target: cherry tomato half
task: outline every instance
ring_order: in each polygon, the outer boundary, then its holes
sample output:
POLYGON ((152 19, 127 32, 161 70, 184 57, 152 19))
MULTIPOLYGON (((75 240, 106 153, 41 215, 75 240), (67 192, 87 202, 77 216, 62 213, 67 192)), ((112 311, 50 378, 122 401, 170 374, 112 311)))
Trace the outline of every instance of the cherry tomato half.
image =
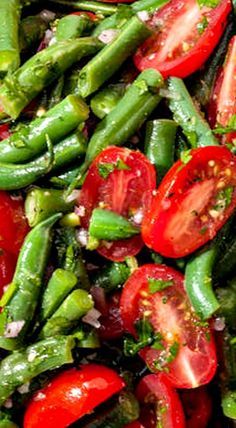
POLYGON ((89 19, 90 17, 90 20, 95 22, 99 19, 98 18, 95 13, 84 11, 76 11, 78 12, 73 12, 72 15, 86 15, 89 19))
POLYGON ((145 428, 139 421, 136 421, 132 422, 127 425, 126 424, 124 428, 145 428))
POLYGON ((196 389, 192 390, 181 391, 181 398, 183 405, 186 417, 187 428, 207 428, 212 412, 212 401, 210 396, 207 391, 206 387, 201 387, 196 389))
POLYGON ((0 299, 3 293, 3 287, 11 282, 14 273, 16 262, 16 257, 9 252, 8 252, 4 250, 0 249, 0 299))
POLYGON ((123 323, 120 314, 120 292, 116 292, 111 295, 106 297, 106 306, 104 311, 103 309, 102 315, 99 319, 101 326, 98 330, 99 337, 103 340, 111 340, 120 338, 123 334, 123 323))
POLYGON ((14 197, 10 196, 7 192, 0 191, 0 247, 16 255, 17 255, 20 249, 24 239, 29 229, 25 216, 24 211, 24 205, 22 197, 14 197))
MULTIPOLYGON (((118 147, 110 146, 98 155, 91 165, 81 190, 79 204, 85 208, 85 216, 81 218, 81 226, 88 228, 91 215, 93 209, 99 206, 103 208, 109 209, 131 220, 137 218, 138 212, 140 224, 144 211, 150 203, 151 195, 156 186, 156 176, 154 167, 146 157, 140 152, 118 147)), ((103 256, 114 261, 123 261, 128 256, 132 256, 137 254, 143 246, 143 242, 140 234, 132 238, 113 242, 102 242, 97 251, 103 256)))
MULTIPOLYGON (((208 112, 208 118, 211 125, 213 128, 217 125, 224 127, 230 126, 230 120, 236 113, 236 81, 235 77, 236 73, 236 63, 235 59, 236 55, 236 36, 233 36, 231 40, 229 45, 228 50, 225 61, 222 68, 218 74, 212 93, 211 98, 209 105, 208 112)), ((231 132, 231 133, 224 135, 221 142, 229 143, 236 138, 236 132, 231 132)))
POLYGON ((218 231, 231 215, 236 205, 236 158, 226 147, 210 146, 190 150, 188 163, 178 160, 168 172, 161 183, 149 209, 145 214, 142 226, 142 234, 145 244, 166 257, 180 257, 188 255, 214 237, 218 231))
POLYGON ((0 140, 3 140, 9 137, 10 136, 9 125, 7 124, 1 124, 0 127, 0 140))
POLYGON ((120 307, 125 330, 131 334, 138 340, 137 333, 135 327, 140 320, 150 324, 153 330, 153 342, 139 351, 139 355, 143 358, 151 371, 156 372, 164 370, 172 385, 178 388, 193 388, 208 383, 214 375, 217 362, 214 342, 208 327, 202 326, 192 308, 186 294, 183 284, 184 279, 182 274, 164 265, 148 264, 136 269, 126 282, 122 291, 120 307))
POLYGON ((218 42, 227 24, 227 18, 231 10, 231 0, 221 0, 216 7, 200 6, 198 0, 171 0, 152 17, 150 21, 151 26, 156 29, 156 33, 144 42, 135 55, 134 60, 136 66, 141 71, 147 68, 154 68, 160 71, 164 77, 172 76, 181 77, 186 77, 201 67, 209 56, 218 42))
POLYGON ((82 366, 80 370, 74 369, 67 370, 56 377, 43 389, 36 393, 29 404, 24 417, 24 428, 64 428, 86 414, 91 412, 95 407, 119 391, 124 387, 124 383, 117 373, 105 366, 92 364, 82 366))
POLYGON ((145 428, 154 428, 160 426, 167 428, 185 428, 185 419, 182 405, 177 393, 167 378, 165 374, 161 373, 157 375, 153 374, 145 376, 140 382, 136 390, 136 395, 141 404, 141 412, 140 421, 144 423, 145 428))

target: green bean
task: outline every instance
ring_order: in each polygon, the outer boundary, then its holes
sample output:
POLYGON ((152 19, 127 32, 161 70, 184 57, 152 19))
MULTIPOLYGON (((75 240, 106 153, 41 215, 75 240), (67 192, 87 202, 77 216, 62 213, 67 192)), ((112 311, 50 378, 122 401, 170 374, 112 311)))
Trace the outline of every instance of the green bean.
POLYGON ((76 15, 70 14, 61 18, 58 22, 55 35, 58 42, 64 40, 66 40, 80 37, 83 33, 88 27, 91 27, 91 21, 87 15, 76 15))
POLYGON ((43 38, 45 32, 48 27, 48 23, 39 15, 35 15, 31 16, 28 16, 21 21, 20 26, 20 32, 19 36, 20 50, 25 51, 29 49, 33 46, 40 40, 43 38))
POLYGON ((70 292, 74 289, 77 283, 77 277, 71 272, 67 271, 63 269, 56 269, 53 273, 48 283, 42 298, 42 302, 40 308, 40 313, 39 317, 40 323, 45 322, 49 318, 50 318, 70 292))
POLYGON ((49 0, 49 3, 54 4, 56 5, 54 6, 59 6, 59 5, 67 7, 71 9, 79 10, 83 10, 92 12, 106 16, 108 15, 108 16, 116 12, 117 8, 115 5, 105 4, 98 1, 94 1, 86 0, 79 1, 57 0, 49 0))
POLYGON ((115 85, 110 85, 107 87, 98 92, 92 99, 90 103, 91 109, 96 116, 101 119, 102 119, 113 110, 121 99, 125 92, 126 88, 124 84, 113 84, 115 85))
POLYGON ((191 147, 200 147, 213 145, 217 145, 219 144, 217 140, 214 136, 208 124, 203 117, 201 113, 194 104, 194 103, 183 81, 179 78, 171 77, 168 82, 168 87, 170 94, 169 106, 173 114, 174 119, 182 128, 188 140, 191 147))
POLYGON ((73 39, 56 43, 39 52, 22 65, 17 71, 10 76, 6 76, 0 90, 0 103, 2 116, 6 115, 10 116, 14 119, 16 119, 25 106, 42 91, 44 87, 48 86, 76 62, 77 62, 84 56, 93 54, 104 45, 95 38, 85 37, 80 39, 73 39))
MULTIPOLYGON (((62 173, 57 176, 53 176, 50 180, 51 183, 56 187, 63 188, 67 188, 71 183, 75 181, 80 174, 83 173, 84 168, 83 165, 78 165, 80 166, 74 166, 70 169, 65 172, 62 173)), ((81 179, 79 182, 78 180, 77 186, 80 187, 81 183, 81 179)))
POLYGON ((1 142, 0 149, 0 162, 8 163, 21 163, 32 159, 45 150, 47 146, 46 141, 46 135, 48 135, 52 143, 55 144, 77 127, 82 122, 88 118, 89 110, 86 104, 78 97, 74 95, 70 95, 51 109, 42 117, 36 119, 27 126, 21 126, 20 129, 11 136, 1 142))
POLYGON ((71 292, 62 303, 59 307, 47 321, 43 327, 39 334, 39 338, 41 339, 58 335, 68 334, 78 323, 82 316, 86 315, 89 310, 92 309, 94 304, 92 298, 86 290, 78 289, 71 292))
POLYGON ((19 30, 20 10, 20 4, 19 0, 1 0, 0 5, 0 76, 2 76, 8 72, 8 71, 12 72, 18 68, 20 64, 20 58, 19 41, 18 34, 19 30))
POLYGON ((127 424, 138 419, 139 415, 139 404, 134 394, 126 390, 124 390, 119 393, 119 395, 110 399, 110 403, 105 406, 104 403, 96 408, 96 413, 93 412, 81 417, 76 423, 76 428, 84 428, 82 427, 91 428, 123 428, 127 424))
POLYGON ((110 144, 117 145, 121 145, 138 130, 147 118, 157 106, 161 98, 157 90, 163 85, 163 80, 159 72, 152 69, 148 69, 141 73, 128 89, 125 94, 114 109, 104 118, 95 130, 89 143, 86 155, 85 164, 90 164, 97 155, 110 144))
POLYGON ((48 110, 52 109, 54 107, 62 101, 63 96, 63 92, 65 80, 65 78, 63 74, 62 76, 60 76, 58 80, 54 85, 52 88, 52 89, 49 94, 49 99, 47 109, 48 110))
POLYGON ((172 165, 174 162, 174 152, 176 132, 177 130, 177 125, 174 121, 166 119, 160 119, 147 122, 146 128, 145 145, 144 151, 149 160, 155 165, 157 172, 158 181, 160 182, 163 177, 172 165))
POLYGON ((107 292, 109 292, 123 285, 128 278, 131 273, 131 271, 129 267, 128 267, 126 263, 118 262, 120 263, 112 262, 108 264, 95 275, 93 274, 92 278, 91 279, 94 286, 102 287, 107 292))
POLYGON ((53 153, 47 152, 33 161, 26 164, 22 164, 0 163, 0 189, 5 190, 11 190, 20 189, 33 183, 38 179, 46 174, 66 165, 74 161, 83 154, 85 149, 84 140, 81 140, 81 133, 73 134, 56 145, 53 150, 53 153))
POLYGON ((107 45, 83 67, 79 74, 78 85, 78 92, 82 97, 86 97, 94 92, 101 87, 101 85, 113 75, 130 55, 134 53, 137 48, 151 33, 145 24, 135 16, 128 22, 124 26, 120 32, 111 43, 107 45))
POLYGON ((58 212, 65 213, 70 211, 73 207, 75 202, 74 201, 66 200, 64 196, 64 192, 62 190, 41 188, 32 188, 27 194, 25 202, 25 211, 26 217, 30 226, 33 227, 53 214, 58 212))
POLYGON ((80 245, 76 237, 76 232, 74 228, 70 227, 64 227, 57 230, 57 235, 55 243, 57 249, 59 264, 61 267, 74 273, 78 279, 79 287, 89 291, 90 288, 90 284, 89 280, 83 259, 83 256, 80 245))
POLYGON ((162 7, 170 1, 168 0, 140 0, 136 1, 131 5, 132 9, 136 12, 142 11, 144 10, 150 12, 154 12, 158 10, 158 9, 162 7))
POLYGON ((0 314, 0 347, 8 346, 12 342, 14 347, 14 342, 24 339, 34 315, 38 300, 41 290, 43 277, 50 251, 52 239, 52 228, 55 223, 62 215, 56 214, 43 222, 29 232, 21 249, 12 283, 1 299, 0 306, 4 308, 0 314))
POLYGON ((69 363, 73 363, 73 358, 71 352, 75 344, 73 338, 69 336, 70 337, 57 336, 59 337, 51 338, 37 342, 34 344, 29 346, 25 349, 14 352, 1 361, 0 366, 0 405, 4 404, 6 400, 16 389, 18 387, 28 382, 40 374, 46 371, 55 369, 69 363))
POLYGON ((112 211, 99 208, 95 208, 92 213, 90 220, 89 231, 90 236, 99 240, 106 240, 110 241, 124 239, 129 238, 135 235, 140 233, 140 228, 133 225, 130 221, 118 214, 112 211))
POLYGON ((216 297, 212 287, 212 271, 216 258, 218 251, 218 246, 215 242, 210 247, 196 255, 196 256, 187 263, 185 271, 185 286, 188 296, 193 307, 200 318, 204 320, 208 319, 219 309, 220 305, 216 297))
POLYGON ((222 399, 222 404, 223 412, 225 416, 231 419, 236 419, 236 390, 232 391, 228 391, 223 394, 222 399))
POLYGON ((1 410, 0 412, 0 428, 18 428, 18 425, 17 425, 13 422, 10 420, 9 415, 4 413, 1 410))
MULTIPOLYGON (((91 349, 98 348, 102 345, 100 345, 99 337, 96 331, 94 330, 92 330, 86 334, 84 334, 84 337, 80 339, 77 345, 78 348, 82 348, 91 349)), ((73 332, 72 334, 74 338, 75 338, 79 337, 78 332, 73 332)))

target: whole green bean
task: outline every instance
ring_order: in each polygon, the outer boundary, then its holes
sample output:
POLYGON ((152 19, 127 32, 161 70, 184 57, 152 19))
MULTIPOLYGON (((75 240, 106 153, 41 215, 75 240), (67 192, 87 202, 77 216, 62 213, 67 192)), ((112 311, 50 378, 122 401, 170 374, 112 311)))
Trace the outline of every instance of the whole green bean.
POLYGON ((35 160, 25 164, 0 163, 0 189, 5 190, 14 190, 23 188, 33 183, 38 179, 46 174, 66 165, 79 158, 83 153, 84 155, 85 147, 84 140, 80 133, 76 134, 73 134, 66 138, 55 146, 53 150, 53 155, 49 152, 47 152, 36 159, 35 160))
POLYGON ((197 255, 187 263, 185 271, 185 288, 191 303, 196 312, 201 319, 206 320, 208 319, 219 309, 220 305, 213 290, 212 285, 212 272, 218 251, 218 245, 214 241, 213 245, 197 255))
POLYGON ((89 110, 87 106, 81 98, 75 95, 69 95, 62 101, 51 109, 43 116, 32 121, 28 126, 24 126, 8 138, 2 141, 0 147, 0 162, 8 163, 21 163, 32 159, 47 149, 46 139, 46 135, 48 135, 52 143, 55 144, 77 127, 82 122, 88 118, 89 110))
POLYGON ((76 15, 70 14, 63 17, 59 20, 57 25, 56 30, 55 36, 58 42, 61 41, 80 37, 87 28, 91 27, 91 21, 87 15, 76 15))
POLYGON ((160 182, 163 177, 172 165, 174 162, 174 156, 175 140, 177 128, 177 124, 172 120, 164 119, 160 119, 147 122, 146 129, 145 141, 145 145, 144 152, 150 161, 155 165, 157 172, 158 182, 160 182))
POLYGON ((137 48, 151 33, 151 32, 143 22, 139 18, 135 16, 121 28, 122 29, 112 42, 108 44, 83 67, 79 74, 78 85, 78 92, 83 97, 87 97, 100 88, 103 83, 107 80, 115 73, 128 57, 134 53, 137 48))
POLYGON ((18 68, 20 64, 20 58, 19 39, 18 35, 19 31, 20 9, 20 4, 19 0, 1 0, 0 5, 0 77, 4 76, 8 71, 12 72, 18 68))
POLYGON ((127 87, 123 84, 113 84, 115 85, 110 85, 107 87, 98 92, 92 99, 90 103, 91 109, 96 116, 101 119, 102 119, 113 110, 121 99, 125 92, 126 88, 127 87))
POLYGON ((90 220, 89 229, 89 234, 90 236, 99 240, 106 240, 110 241, 124 239, 129 238, 135 235, 140 233, 140 228, 133 225, 130 221, 118 214, 112 211, 99 208, 95 208, 92 212, 90 220))
POLYGON ((54 107, 61 102, 64 94, 63 93, 64 86, 65 82, 65 78, 63 74, 62 76, 60 76, 57 82, 53 85, 52 89, 49 94, 49 99, 48 103, 47 110, 49 110, 54 107))
POLYGON ((188 140, 191 147, 200 147, 213 145, 217 145, 219 144, 217 140, 214 136, 211 130, 209 125, 195 106, 193 101, 183 81, 179 78, 171 77, 168 81, 168 87, 170 95, 169 104, 170 110, 172 111, 174 120, 181 126, 188 140))
POLYGON ((5 338, 7 347, 9 343, 14 342, 19 340, 23 340, 33 318, 41 290, 43 277, 50 251, 52 239, 52 228, 55 223, 62 215, 56 214, 43 222, 29 232, 22 246, 18 259, 15 273, 11 284, 1 299, 0 306, 4 308, 0 314, 0 347, 4 348, 5 338))
POLYGON ((56 189, 36 188, 32 188, 27 194, 25 201, 25 211, 26 217, 30 226, 33 227, 53 214, 58 212, 65 213, 70 211, 73 207, 75 202, 70 200, 66 200, 63 190, 56 189))
POLYGON ((68 334, 73 328, 75 328, 82 316, 86 315, 89 310, 92 309, 94 304, 91 295, 90 296, 86 290, 78 289, 71 292, 62 303, 59 307, 47 321, 42 329, 39 334, 39 338, 41 339, 58 335, 68 334))
POLYGON ((4 404, 6 400, 16 389, 18 387, 32 380, 33 378, 46 371, 55 369, 62 366, 73 362, 73 358, 71 352, 75 344, 74 339, 70 336, 57 336, 57 337, 44 340, 29 346, 25 349, 14 352, 2 360, 0 364, 0 405, 4 404))
MULTIPOLYGON (((76 166, 74 166, 68 170, 64 172, 63 172, 57 176, 53 176, 50 180, 51 183, 56 187, 62 188, 66 188, 71 185, 72 182, 77 181, 77 177, 80 176, 81 172, 82 174, 84 169, 83 163, 82 165, 76 166)), ((81 181, 80 180, 77 184, 79 188, 81 184, 81 181)))
POLYGON ((75 287, 77 283, 77 277, 71 272, 59 268, 54 271, 48 283, 42 298, 42 302, 40 308, 40 313, 39 317, 40 323, 46 322, 47 319, 50 318, 60 305, 67 296, 75 287))
POLYGON ((153 69, 148 69, 141 73, 135 81, 130 86, 115 108, 104 118, 95 130, 89 143, 86 154, 85 164, 89 165, 98 154, 109 145, 121 145, 138 130, 151 113, 157 106, 161 99, 158 90, 163 84, 163 79, 159 72, 153 69))
POLYGON ((88 37, 77 39, 72 39, 65 41, 59 42, 39 52, 27 61, 14 73, 10 76, 6 76, 0 90, 0 108, 2 117, 8 115, 14 119, 18 117, 23 108, 47 86, 55 80, 76 62, 78 62, 82 57, 93 54, 104 45, 96 38, 88 37))
POLYGON ((99 1, 95 1, 85 0, 79 1, 57 0, 49 0, 49 3, 54 4, 56 5, 54 6, 59 6, 59 5, 67 7, 71 9, 79 10, 83 10, 92 12, 106 16, 108 15, 108 16, 116 12, 117 8, 115 5, 100 3, 99 1))

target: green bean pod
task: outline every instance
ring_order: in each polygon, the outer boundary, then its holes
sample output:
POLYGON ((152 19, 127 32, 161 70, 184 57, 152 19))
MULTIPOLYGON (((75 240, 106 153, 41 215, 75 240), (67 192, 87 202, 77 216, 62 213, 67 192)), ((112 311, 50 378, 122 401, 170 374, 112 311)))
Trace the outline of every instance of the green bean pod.
POLYGON ((63 74, 62 76, 60 76, 57 82, 53 85, 52 89, 49 94, 49 98, 48 103, 47 110, 49 110, 51 109, 61 102, 64 95, 63 93, 65 81, 65 78, 63 74))
POLYGON ((25 213, 30 227, 34 227, 39 223, 52 215, 58 212, 65 213, 70 211, 73 207, 75 202, 66 199, 62 190, 55 189, 37 188, 32 188, 27 194, 25 202, 25 213))
POLYGON ((62 101, 51 109, 43 116, 34 120, 27 126, 23 126, 8 138, 2 141, 0 147, 0 162, 8 163, 22 163, 31 160, 47 149, 46 134, 49 137, 52 144, 55 144, 77 127, 79 124, 87 119, 89 114, 89 110, 87 106, 81 98, 74 95, 69 95, 62 101))
POLYGON ((89 229, 89 236, 90 236, 99 240, 104 240, 111 241, 129 238, 135 235, 140 233, 140 228, 135 226, 128 220, 124 217, 112 211, 99 208, 95 208, 92 213, 90 220, 89 229))
POLYGON ((125 92, 126 88, 127 87, 123 84, 113 84, 115 85, 110 85, 107 87, 98 92, 92 99, 90 103, 91 109, 96 116, 101 119, 102 119, 113 110, 121 99, 125 92))
POLYGON ((90 140, 86 154, 85 164, 89 165, 98 154, 109 145, 120 145, 126 142, 128 138, 132 136, 137 131, 152 112, 157 106, 161 99, 158 90, 163 84, 163 79, 159 72, 153 69, 148 69, 141 73, 135 81, 130 86, 115 108, 103 119, 96 129, 90 140))
POLYGON ((91 21, 87 15, 76 15, 70 14, 63 17, 59 20, 57 25, 56 30, 55 36, 58 42, 65 40, 76 38, 80 37, 87 28, 91 27, 91 21))
POLYGON ((29 232, 22 246, 18 259, 15 273, 11 284, 2 297, 0 304, 3 309, 0 315, 0 347, 4 348, 12 342, 14 347, 14 342, 23 341, 27 332, 35 312, 41 290, 43 278, 50 251, 52 239, 52 228, 55 223, 62 215, 56 214, 43 222, 29 232))
POLYGON ((78 92, 83 97, 87 97, 100 88, 103 83, 107 80, 115 73, 128 57, 134 53, 137 48, 151 33, 151 32, 143 22, 139 18, 135 16, 128 22, 124 26, 120 32, 110 44, 108 44, 84 66, 79 74, 78 85, 78 92))
POLYGON ((104 288, 105 291, 108 292, 112 291, 123 285, 128 278, 131 273, 130 269, 126 263, 118 262, 120 263, 114 262, 110 262, 112 263, 107 264, 104 268, 99 270, 98 274, 92 276, 91 280, 93 285, 95 286, 104 288))
POLYGON ((18 34, 19 30, 20 10, 20 0, 1 0, 0 5, 0 76, 4 76, 8 71, 13 72, 19 67, 20 63, 20 58, 19 39, 18 34))
POLYGON ((13 422, 10 420, 6 418, 6 419, 1 420, 0 418, 0 428, 19 428, 18 425, 17 425, 13 422))
POLYGON ((39 339, 44 339, 48 337, 52 337, 58 335, 68 334, 73 328, 75 328, 82 316, 86 315, 89 310, 92 309, 94 304, 91 295, 90 296, 86 290, 78 289, 71 292, 65 299, 59 307, 47 321, 42 329, 39 334, 39 339))
POLYGON ((203 117, 201 113, 194 104, 194 103, 183 81, 179 78, 171 77, 168 81, 168 89, 170 94, 169 105, 171 111, 172 111, 174 120, 182 127, 183 131, 187 138, 191 147, 193 148, 197 147, 201 147, 213 145, 214 146, 219 144, 212 132, 209 125, 203 117))
POLYGON ((44 292, 40 309, 40 313, 39 317, 40 323, 46 322, 47 319, 50 318, 70 292, 74 289, 77 283, 77 277, 71 272, 67 271, 63 269, 56 269, 53 273, 50 279, 44 292))
POLYGON ((219 309, 220 305, 213 290, 212 285, 212 272, 218 251, 218 246, 215 242, 211 247, 202 252, 197 255, 187 263, 185 271, 185 288, 191 303, 196 312, 201 319, 206 320, 208 319, 219 309))
POLYGON ((160 182, 163 177, 172 165, 174 162, 174 156, 175 140, 177 128, 177 124, 172 120, 164 119, 148 121, 146 127, 145 143, 144 152, 150 161, 155 165, 157 172, 158 181, 160 182))
POLYGON ((57 169, 62 167, 78 159, 85 151, 84 139, 81 140, 81 133, 77 134, 73 134, 56 145, 53 150, 53 154, 49 152, 26 164, 20 164, 0 163, 0 189, 5 190, 14 190, 23 188, 33 183, 38 179, 49 173, 53 173, 57 169))
POLYGON ((15 120, 27 104, 40 93, 43 89, 54 81, 76 62, 85 56, 93 54, 104 45, 96 38, 88 37, 78 39, 72 39, 65 41, 59 42, 39 52, 22 65, 17 71, 10 76, 6 76, 0 90, 0 110, 2 116, 10 116, 15 120))
POLYGON ((13 352, 1 361, 0 366, 0 405, 3 405, 6 400, 16 389, 18 387, 30 381, 35 377, 44 372, 55 369, 62 366, 73 362, 73 358, 71 352, 75 344, 74 339, 70 336, 57 336, 57 337, 44 340, 29 346, 25 349, 13 352))
POLYGON ((49 0, 49 3, 53 4, 58 7, 58 6, 62 6, 67 7, 70 9, 89 11, 95 13, 99 15, 107 16, 111 15, 116 12, 117 8, 115 5, 107 4, 102 3, 98 1, 82 0, 83 1, 53 0, 49 0))
MULTIPOLYGON (((50 181, 55 187, 62 188, 66 188, 71 185, 71 183, 75 181, 78 176, 80 176, 84 169, 83 164, 78 166, 74 166, 66 171, 59 174, 59 175, 51 177, 50 181)), ((81 181, 79 181, 75 187, 80 187, 81 183, 81 181)))

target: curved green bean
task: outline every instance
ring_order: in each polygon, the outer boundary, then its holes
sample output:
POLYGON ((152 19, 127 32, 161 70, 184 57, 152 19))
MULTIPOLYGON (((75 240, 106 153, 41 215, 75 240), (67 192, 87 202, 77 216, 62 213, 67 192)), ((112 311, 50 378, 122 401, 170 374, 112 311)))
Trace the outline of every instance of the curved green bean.
POLYGON ((18 35, 19 31, 20 9, 20 0, 1 0, 0 5, 0 77, 4 76, 8 71, 13 72, 19 67, 20 63, 20 58, 19 39, 18 35))
POLYGON ((98 1, 94 1, 86 0, 79 1, 57 0, 49 0, 50 3, 59 6, 59 5, 67 7, 71 9, 79 10, 83 10, 93 12, 99 15, 108 16, 116 12, 117 8, 115 5, 107 4, 102 3, 98 1))

